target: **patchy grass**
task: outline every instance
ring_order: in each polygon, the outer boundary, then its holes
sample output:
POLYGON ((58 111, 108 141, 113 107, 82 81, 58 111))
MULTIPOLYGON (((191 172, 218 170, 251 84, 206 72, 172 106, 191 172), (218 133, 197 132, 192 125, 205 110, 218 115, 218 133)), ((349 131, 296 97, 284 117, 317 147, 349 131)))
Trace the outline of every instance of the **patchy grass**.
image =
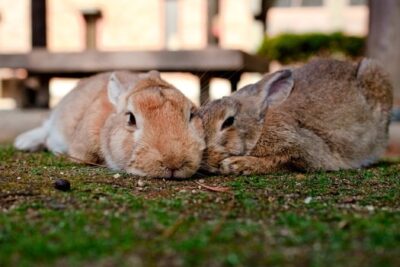
POLYGON ((139 179, 122 173, 118 179, 116 173, 106 169, 75 164, 47 153, 30 154, 17 152, 7 146, 1 146, 0 154, 0 266, 60 265, 65 266, 99 265, 104 266, 259 266, 400 266, 400 161, 380 163, 369 169, 335 172, 277 174, 264 176, 242 177, 205 177, 184 181, 172 181, 149 179, 138 185, 139 179), (56 178, 69 179, 73 190, 67 192, 54 190, 53 183, 56 178), (200 186, 199 182, 209 186, 231 188, 231 192, 214 192, 200 186))

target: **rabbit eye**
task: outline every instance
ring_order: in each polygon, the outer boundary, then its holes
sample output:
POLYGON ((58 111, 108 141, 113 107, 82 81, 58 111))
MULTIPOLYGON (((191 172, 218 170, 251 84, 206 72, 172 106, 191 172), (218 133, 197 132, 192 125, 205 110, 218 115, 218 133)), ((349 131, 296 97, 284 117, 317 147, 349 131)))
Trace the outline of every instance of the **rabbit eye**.
POLYGON ((189 121, 193 121, 191 120, 197 115, 197 111, 195 107, 191 107, 190 111, 189 120, 189 121))
POLYGON ((232 116, 231 116, 227 118, 223 123, 221 127, 221 130, 223 130, 233 125, 233 124, 235 120, 236 119, 232 116))
POLYGON ((195 115, 192 111, 190 114, 189 121, 191 121, 194 117, 195 115))
POLYGON ((127 112, 126 115, 128 115, 128 125, 130 126, 134 126, 136 125, 136 121, 135 117, 131 112, 127 112))

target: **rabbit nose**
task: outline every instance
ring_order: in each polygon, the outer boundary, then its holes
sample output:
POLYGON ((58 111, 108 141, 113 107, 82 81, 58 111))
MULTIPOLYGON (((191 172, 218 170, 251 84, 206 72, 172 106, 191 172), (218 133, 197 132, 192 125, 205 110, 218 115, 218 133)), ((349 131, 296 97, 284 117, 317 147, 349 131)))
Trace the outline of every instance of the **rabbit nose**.
POLYGON ((165 167, 169 169, 173 172, 180 169, 184 164, 184 161, 174 156, 168 156, 170 157, 166 157, 164 160, 165 167))
POLYGON ((173 178, 175 177, 175 171, 176 173, 177 169, 169 169, 170 173, 170 177, 173 178))

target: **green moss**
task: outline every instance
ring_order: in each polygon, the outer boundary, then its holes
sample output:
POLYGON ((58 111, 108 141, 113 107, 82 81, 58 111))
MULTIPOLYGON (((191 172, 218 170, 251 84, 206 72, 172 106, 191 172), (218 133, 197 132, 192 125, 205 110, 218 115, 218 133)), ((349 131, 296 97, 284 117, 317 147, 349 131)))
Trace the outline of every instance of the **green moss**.
POLYGON ((9 147, 0 147, 0 266, 65 265, 82 266, 86 265, 151 266, 161 265, 206 266, 311 266, 398 266, 400 262, 400 230, 398 226, 400 219, 400 161, 384 161, 368 169, 335 172, 299 173, 279 173, 265 176, 233 177, 204 177, 204 183, 211 186, 228 186, 232 188, 230 193, 212 192, 199 187, 196 180, 178 181, 167 181, 159 179, 146 179, 144 187, 137 187, 138 178, 123 173, 119 178, 114 178, 115 172, 102 168, 79 165, 46 153, 29 154, 17 152, 9 147), (73 189, 67 193, 53 189, 53 181, 58 178, 68 179, 73 189))

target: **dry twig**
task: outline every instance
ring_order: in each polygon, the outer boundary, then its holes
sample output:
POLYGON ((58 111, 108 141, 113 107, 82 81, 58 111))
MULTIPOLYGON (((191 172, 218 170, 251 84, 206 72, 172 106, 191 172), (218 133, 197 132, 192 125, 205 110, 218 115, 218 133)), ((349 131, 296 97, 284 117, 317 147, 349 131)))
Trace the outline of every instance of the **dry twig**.
POLYGON ((196 181, 195 183, 204 188, 214 192, 228 192, 232 189, 229 187, 224 187, 216 186, 218 187, 210 186, 206 185, 202 183, 196 181))
POLYGON ((100 167, 105 167, 105 168, 108 166, 104 165, 95 163, 83 160, 66 154, 60 153, 54 153, 58 156, 65 157, 71 159, 75 161, 89 165, 100 167))

